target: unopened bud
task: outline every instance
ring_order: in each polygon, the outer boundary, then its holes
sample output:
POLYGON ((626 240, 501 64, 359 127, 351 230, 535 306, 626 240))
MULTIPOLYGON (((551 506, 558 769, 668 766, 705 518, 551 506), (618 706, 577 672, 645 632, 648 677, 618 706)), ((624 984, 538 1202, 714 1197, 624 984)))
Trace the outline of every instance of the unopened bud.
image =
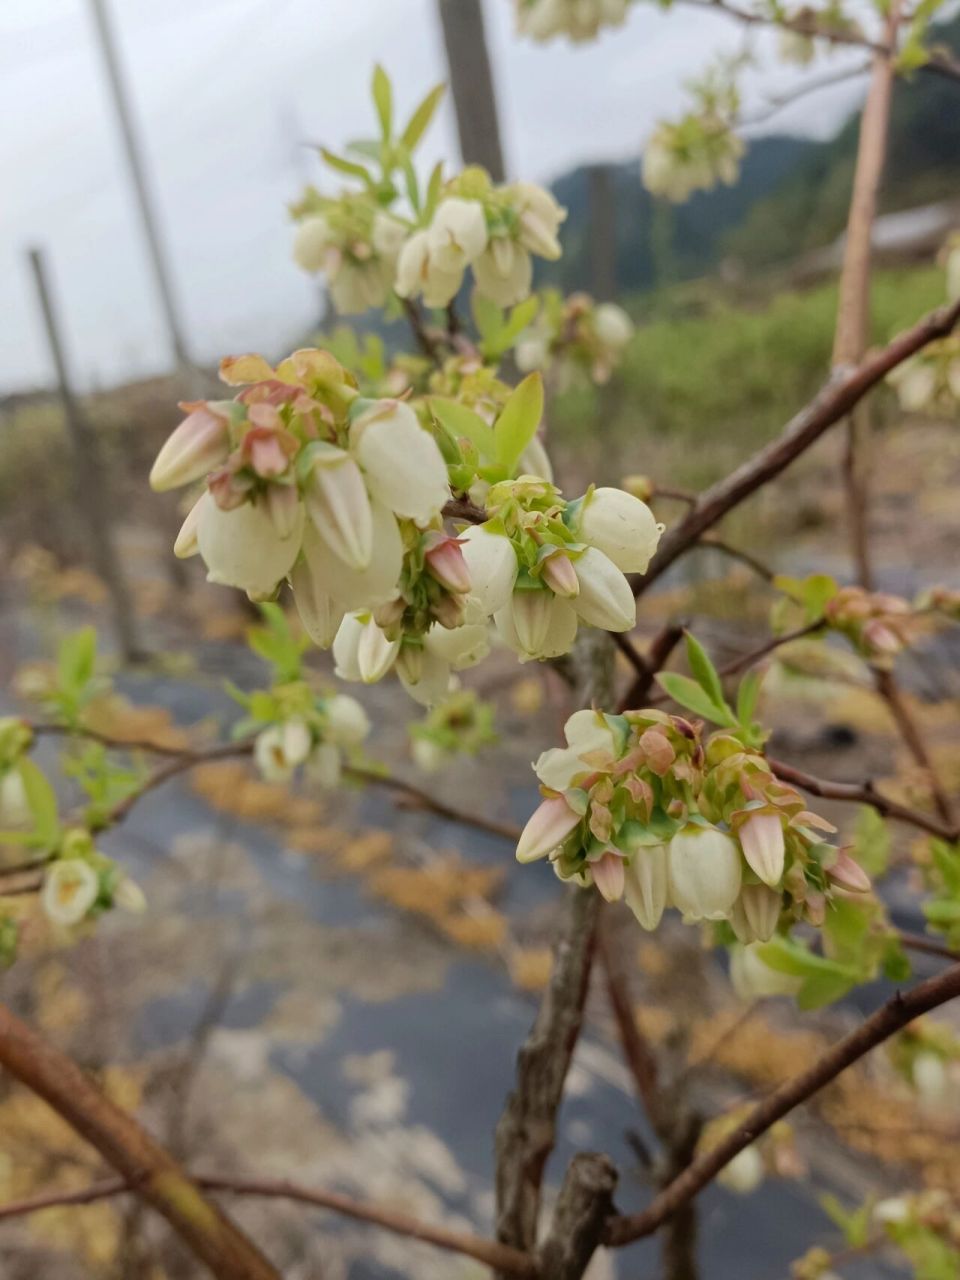
POLYGON ((458 541, 434 530, 425 535, 425 565, 428 572, 446 589, 454 593, 467 594, 471 588, 471 578, 458 541))
POLYGON ((580 584, 572 561, 564 552, 556 552, 547 557, 543 564, 542 576, 544 581, 556 595, 565 598, 575 598, 580 593, 580 584))

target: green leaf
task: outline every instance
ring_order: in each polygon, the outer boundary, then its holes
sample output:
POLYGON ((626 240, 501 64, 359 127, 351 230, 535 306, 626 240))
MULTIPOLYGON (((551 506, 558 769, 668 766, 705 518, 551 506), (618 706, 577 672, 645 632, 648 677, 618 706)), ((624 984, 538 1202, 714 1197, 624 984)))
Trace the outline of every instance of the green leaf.
POLYGON ((414 111, 402 133, 400 141, 410 152, 414 150, 431 122, 438 106, 444 95, 446 88, 445 84, 439 84, 429 91, 414 111))
POLYGON ((722 685, 718 674, 712 662, 702 646, 688 630, 685 634, 686 652, 689 665, 697 682, 717 706, 726 706, 722 685))
POLYGON ((30 759, 22 759, 18 766, 27 801, 35 827, 34 835, 38 843, 45 847, 52 848, 59 842, 59 827, 57 801, 53 788, 41 770, 30 759))
POLYGON ((742 727, 749 727, 753 721, 764 676, 764 672, 759 669, 753 669, 744 676, 739 685, 737 699, 737 717, 742 727))
POLYGON ((368 170, 362 165, 337 155, 326 148, 320 147, 320 153, 324 161, 332 168, 340 173, 360 179, 368 185, 372 185, 372 179, 368 170))
POLYGON ((472 442, 484 457, 490 459, 496 455, 495 439, 493 430, 476 412, 455 400, 440 398, 430 398, 429 403, 431 411, 437 420, 456 438, 463 437, 472 442))
POLYGON ((423 214, 426 222, 431 219, 438 203, 443 181, 443 162, 439 161, 431 172, 427 187, 427 194, 424 204, 423 214))
POLYGON ((497 461, 512 475, 520 457, 535 434, 543 413, 544 394, 542 377, 538 371, 526 376, 513 391, 494 425, 494 431, 497 461))
POLYGON ((392 125, 392 88, 388 75, 378 63, 374 69, 372 80, 372 94, 381 128, 383 138, 386 142, 390 138, 392 125))
POLYGON ((495 303, 474 290, 471 300, 471 312, 479 334, 486 344, 494 344, 504 329, 503 310, 495 303))
POLYGON ((860 808, 855 828, 854 843, 854 858, 872 878, 883 875, 888 866, 891 842, 889 829, 885 820, 873 807, 864 805, 860 808))
POLYGON ((59 645, 57 662, 59 683, 64 692, 76 695, 82 692, 93 676, 96 658, 97 638, 95 629, 91 626, 86 626, 65 637, 59 645))
POLYGON ((823 1007, 838 1000, 849 991, 856 981, 844 973, 829 974, 824 973, 809 977, 802 985, 796 997, 798 1007, 802 1010, 807 1011, 823 1007))
POLYGON ((665 672, 657 674, 656 679, 665 692, 677 703, 711 722, 728 727, 735 727, 737 722, 728 708, 716 704, 695 680, 677 673, 665 672))

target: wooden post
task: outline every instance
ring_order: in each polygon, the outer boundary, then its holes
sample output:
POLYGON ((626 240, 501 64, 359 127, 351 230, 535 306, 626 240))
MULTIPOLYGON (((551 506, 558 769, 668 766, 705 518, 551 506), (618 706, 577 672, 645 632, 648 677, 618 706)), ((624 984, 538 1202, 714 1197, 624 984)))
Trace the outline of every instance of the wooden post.
POLYGON ((111 600, 116 639, 123 657, 130 662, 140 656, 133 611, 111 536, 108 489, 105 483, 96 434, 89 426, 76 399, 70 380, 43 253, 38 247, 29 250, 29 262, 43 319, 49 351, 56 373, 62 405, 73 452, 72 464, 76 478, 74 493, 88 527, 91 552, 95 567, 107 587, 111 600))
POLYGON ((493 80, 485 33, 481 0, 438 0, 439 9, 456 114, 461 154, 465 164, 479 164, 487 170, 494 182, 504 182, 505 173, 493 80))
POLYGON ((590 242, 590 288, 593 295, 598 301, 609 301, 616 295, 617 283, 616 208, 613 181, 614 174, 611 166, 603 164, 589 166, 588 172, 588 223, 590 242))

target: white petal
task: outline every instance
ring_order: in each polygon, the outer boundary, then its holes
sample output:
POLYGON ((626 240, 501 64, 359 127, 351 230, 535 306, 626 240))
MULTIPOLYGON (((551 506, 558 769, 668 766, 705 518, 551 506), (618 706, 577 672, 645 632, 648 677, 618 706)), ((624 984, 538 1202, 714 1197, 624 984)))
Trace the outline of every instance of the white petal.
POLYGON ((426 523, 438 514, 450 495, 447 468, 436 442, 420 424, 414 411, 405 403, 383 400, 372 410, 356 419, 351 428, 351 445, 365 473, 371 493, 394 513, 426 523))
POLYGON ((487 616, 491 616, 508 604, 512 593, 518 570, 516 556, 510 540, 504 536, 490 532, 482 526, 470 526, 457 536, 461 539, 461 550, 469 571, 471 580, 471 596, 478 601, 487 616))
POLYGON ((631 629, 636 622, 636 603, 631 586, 622 572, 604 553, 591 546, 577 559, 575 566, 581 591, 571 604, 580 618, 589 624, 606 630, 619 632, 631 629))
POLYGON ((452 670, 459 671, 472 667, 488 656, 490 649, 490 637, 489 628, 485 622, 481 624, 472 624, 466 623, 457 628, 448 629, 437 624, 433 625, 425 638, 425 647, 448 663, 452 670))
POLYGON ((667 849, 663 844, 639 848, 633 856, 626 872, 625 897, 628 905, 643 928, 647 930, 656 929, 667 903, 668 887, 667 849))
POLYGON ((299 507, 294 529, 288 538, 279 537, 264 505, 248 503, 229 511, 222 511, 208 492, 202 498, 197 520, 197 536, 200 552, 207 567, 209 581, 219 584, 236 587, 255 597, 267 598, 290 571, 299 552, 304 521, 303 507, 299 507))

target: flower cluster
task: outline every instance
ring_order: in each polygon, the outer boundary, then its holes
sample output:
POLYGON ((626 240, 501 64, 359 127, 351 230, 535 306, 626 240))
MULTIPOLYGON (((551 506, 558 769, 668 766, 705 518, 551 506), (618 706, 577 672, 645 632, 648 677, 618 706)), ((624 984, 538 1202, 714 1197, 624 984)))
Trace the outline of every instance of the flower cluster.
POLYGON ((905 413, 954 414, 960 399, 960 339, 952 336, 930 344, 922 351, 895 367, 887 376, 887 380, 896 392, 901 407, 905 413))
POLYGON ((493 485, 487 496, 487 522, 464 530, 461 540, 474 594, 484 612, 492 616, 501 639, 523 660, 550 658, 569 651, 581 622, 611 631, 628 631, 635 624, 635 600, 625 573, 645 572, 663 530, 644 503, 619 489, 591 487, 582 498, 567 503, 552 483, 530 476, 493 485))
POLYGON ((635 326, 622 308, 612 303, 597 304, 587 294, 577 293, 565 299, 556 291, 548 290, 543 293, 543 304, 535 323, 528 328, 516 345, 515 360, 521 371, 556 369, 559 389, 566 389, 580 373, 585 373, 592 382, 602 385, 607 382, 633 336, 635 326))
POLYGON ((889 662, 909 643, 913 611, 909 603, 900 597, 884 593, 866 591, 860 587, 848 586, 839 589, 824 605, 824 617, 831 628, 844 634, 862 654, 875 662, 889 662))
POLYGON ((294 239, 293 254, 296 264, 311 275, 323 271, 335 309, 342 314, 354 314, 385 305, 393 289, 400 250, 409 233, 407 225, 385 212, 367 197, 346 194, 337 199, 326 198, 311 189, 299 207, 304 211, 294 239))
POLYGON ((732 186, 738 179, 745 144, 724 119, 708 115, 691 114, 676 122, 660 122, 647 144, 642 160, 642 176, 645 187, 655 196, 662 196, 674 203, 683 203, 697 190, 712 190, 719 182, 732 186))
POLYGON ((516 27, 519 34, 542 42, 559 35, 565 35, 575 42, 583 42, 594 39, 602 28, 622 26, 627 14, 630 0, 515 0, 516 27))
POLYGON ((493 710, 489 703, 483 702, 473 690, 459 690, 432 709, 421 722, 410 726, 411 752, 416 763, 423 771, 432 772, 440 769, 457 755, 476 755, 483 747, 495 742, 497 736, 493 727, 493 710))
POLYGON ((395 289, 403 299, 421 295, 429 307, 441 307, 451 302, 461 288, 466 268, 471 267, 478 294, 501 307, 513 306, 530 293, 533 271, 532 254, 552 261, 562 256, 557 232, 567 213, 546 190, 527 181, 496 187, 484 170, 472 166, 446 186, 428 224, 414 231, 400 251, 395 289))
POLYGON ((90 832, 80 827, 66 830, 56 851, 45 872, 41 896, 41 907, 51 924, 69 929, 113 906, 137 913, 145 910, 146 900, 140 887, 119 869, 115 863, 97 850, 90 832))
POLYGON ((719 731, 701 743, 701 725, 654 710, 630 711, 617 716, 586 710, 575 713, 565 725, 566 747, 547 750, 535 764, 544 800, 525 826, 516 851, 521 863, 548 857, 559 877, 586 887, 594 884, 608 901, 624 897, 644 929, 655 929, 667 905, 675 906, 687 921, 727 921, 741 943, 765 941, 797 920, 822 925, 828 900, 839 891, 866 893, 870 880, 848 853, 824 842, 821 833, 834 828, 806 809, 800 795, 773 775, 764 757, 747 750, 736 737, 719 731))
MULTIPOLYGON (((303 681, 274 688, 271 696, 274 702, 269 711, 282 717, 258 732, 254 745, 254 760, 263 778, 271 782, 287 782, 298 768, 303 767, 308 778, 324 788, 334 788, 340 781, 344 754, 353 752, 362 745, 369 733, 370 725, 364 708, 352 697, 340 694, 317 698, 303 681)), ((251 710, 258 709, 258 704, 253 702, 251 710)))

